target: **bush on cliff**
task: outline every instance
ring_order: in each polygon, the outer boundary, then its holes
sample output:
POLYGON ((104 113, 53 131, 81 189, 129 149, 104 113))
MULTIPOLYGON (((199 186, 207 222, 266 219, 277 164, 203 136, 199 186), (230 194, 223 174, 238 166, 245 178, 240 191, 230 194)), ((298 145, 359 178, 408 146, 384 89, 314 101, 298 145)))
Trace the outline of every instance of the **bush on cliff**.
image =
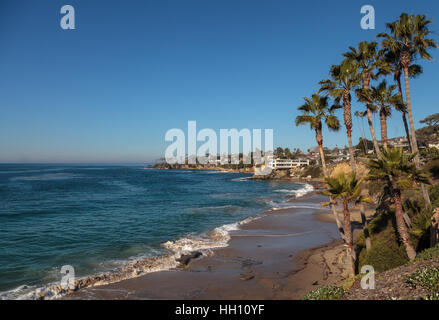
POLYGON ((366 251, 363 232, 357 237, 356 242, 359 253, 357 263, 358 271, 360 271, 362 266, 367 265, 373 266, 376 272, 381 272, 403 265, 409 261, 403 246, 399 243, 395 229, 394 215, 392 211, 387 209, 372 220, 369 225, 369 231, 371 236, 372 246, 369 251, 366 251))
POLYGON ((376 272, 381 272, 401 266, 409 261, 403 246, 399 245, 395 235, 395 231, 392 226, 388 226, 385 231, 382 232, 378 235, 372 237, 372 248, 367 252, 364 248, 360 253, 358 261, 358 270, 361 270, 361 267, 365 265, 369 265, 373 266, 376 272))
POLYGON ((423 299, 432 300, 439 300, 439 267, 435 268, 425 268, 418 270, 414 273, 408 277, 407 276, 406 282, 410 287, 414 288, 419 287, 423 287, 428 290, 432 294, 423 299))
POLYGON ((439 257, 439 244, 434 247, 426 249, 419 253, 416 258, 415 261, 424 261, 439 257))
POLYGON ((303 300, 340 300, 342 299, 345 292, 345 291, 342 287, 336 286, 326 286, 313 290, 306 294, 303 300))

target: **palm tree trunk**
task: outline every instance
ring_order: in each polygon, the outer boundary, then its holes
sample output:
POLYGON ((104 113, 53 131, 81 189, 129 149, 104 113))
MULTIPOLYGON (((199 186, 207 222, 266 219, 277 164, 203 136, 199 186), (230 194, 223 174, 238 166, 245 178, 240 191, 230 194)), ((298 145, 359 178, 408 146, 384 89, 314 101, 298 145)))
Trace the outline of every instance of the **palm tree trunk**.
MULTIPOLYGON (((368 228, 368 224, 367 219, 365 213, 364 203, 360 203, 360 211, 362 226, 363 233, 365 238, 366 251, 369 251, 371 248, 372 247, 371 240, 368 228)), ((363 196, 367 195, 367 191, 364 189, 362 189, 362 194, 363 196)))
POLYGON ((350 161, 352 169, 355 173, 356 170, 355 159, 355 154, 352 142, 352 122, 351 103, 351 99, 350 92, 346 89, 343 96, 344 112, 344 123, 346 128, 348 140, 349 147, 350 161))
POLYGON ((346 250, 346 254, 347 270, 349 274, 349 275, 354 276, 355 274, 355 268, 353 254, 352 250, 353 248, 353 243, 352 230, 350 218, 350 214, 348 206, 348 202, 344 199, 343 201, 344 224, 344 225, 346 241, 345 242, 346 250))
POLYGON ((414 260, 416 256, 416 252, 411 243, 410 238, 408 234, 407 228, 404 221, 403 215, 403 211, 401 197, 401 190, 392 186, 393 190, 393 196, 395 204, 395 210, 396 222, 398 231, 401 241, 404 245, 406 249, 407 255, 409 257, 410 261, 414 260))
POLYGON ((404 126, 406 133, 407 141, 409 145, 409 148, 410 152, 413 152, 412 147, 410 141, 410 133, 408 124, 407 119, 406 113, 404 112, 402 112, 402 121, 403 119, 404 126))
POLYGON ((350 161, 351 166, 354 172, 356 171, 355 156, 355 154, 352 141, 352 132, 350 127, 348 130, 347 128, 348 143, 349 147, 350 161))
POLYGON ((367 106, 367 111, 368 123, 369 127, 373 142, 374 148, 378 158, 380 159, 381 157, 381 152, 376 138, 375 131, 373 125, 371 111, 367 106))
MULTIPOLYGON (((353 172, 356 172, 356 164, 355 153, 352 142, 352 122, 350 93, 345 91, 344 98, 344 104, 345 102, 344 111, 344 118, 347 131, 348 141, 349 145, 350 161, 353 172)), ((362 202, 360 205, 360 212, 362 223, 362 227, 365 239, 366 247, 367 251, 371 249, 371 242, 368 227, 367 219, 365 213, 364 205, 362 202)), ((362 194, 363 192, 366 190, 362 190, 362 194)), ((354 259, 356 258, 354 255, 354 259)))
MULTIPOLYGON (((410 132, 407 120, 406 112, 402 111, 401 110, 402 121, 403 119, 404 128, 406 133, 407 141, 408 142, 410 151, 413 152, 412 150, 411 143, 410 132)), ((398 91, 401 98, 401 101, 404 102, 401 83, 401 74, 399 70, 395 77, 394 77, 397 83, 398 91)))
MULTIPOLYGON (((317 129, 316 132, 316 138, 319 148, 320 156, 322 164, 323 173, 325 178, 328 178, 328 174, 326 164, 325 157, 323 149, 323 140, 321 130, 317 129)), ((338 216, 337 212, 336 207, 333 203, 333 199, 334 198, 330 197, 330 203, 331 201, 330 207, 336 222, 338 230, 343 241, 344 239, 345 241, 345 236, 342 224, 338 216)))
MULTIPOLYGON (((408 65, 404 65, 404 70, 405 85, 406 93, 408 114, 411 134, 411 141, 412 151, 417 154, 414 159, 417 168, 420 169, 420 160, 415 128, 414 127, 414 123, 412 111, 410 91, 409 82, 409 76, 408 65)), ((431 208, 431 203, 428 191, 425 184, 421 184, 422 191, 424 200, 427 208, 431 208)))
POLYGON ((389 147, 388 146, 387 125, 386 116, 384 108, 384 106, 381 106, 380 113, 380 119, 381 135, 381 139, 385 148, 389 147))

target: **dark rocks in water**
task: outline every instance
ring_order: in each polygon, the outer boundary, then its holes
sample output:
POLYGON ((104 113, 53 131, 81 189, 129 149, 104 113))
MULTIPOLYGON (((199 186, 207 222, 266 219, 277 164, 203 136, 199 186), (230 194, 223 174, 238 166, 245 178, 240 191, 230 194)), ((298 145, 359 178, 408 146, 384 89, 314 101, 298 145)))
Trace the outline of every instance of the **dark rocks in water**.
POLYGON ((188 265, 191 261, 200 257, 201 255, 202 257, 202 252, 198 251, 196 251, 194 252, 189 254, 183 255, 178 259, 176 260, 179 262, 183 265, 188 265))
POLYGON ((266 175, 255 175, 250 179, 261 180, 282 179, 288 179, 290 176, 290 174, 288 170, 273 170, 270 174, 266 175))

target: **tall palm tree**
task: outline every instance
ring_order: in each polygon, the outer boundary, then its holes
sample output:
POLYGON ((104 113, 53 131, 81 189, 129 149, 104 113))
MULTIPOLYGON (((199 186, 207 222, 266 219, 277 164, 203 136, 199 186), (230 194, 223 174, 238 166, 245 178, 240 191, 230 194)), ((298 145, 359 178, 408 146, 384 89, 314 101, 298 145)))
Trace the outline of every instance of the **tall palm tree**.
POLYGON ((348 59, 357 65, 358 75, 361 79, 362 86, 356 93, 360 101, 365 102, 366 106, 366 112, 367 114, 369 127, 377 156, 380 156, 380 152, 375 132, 372 121, 372 113, 377 111, 373 103, 370 91, 370 83, 371 79, 376 79, 379 72, 382 68, 386 72, 388 72, 389 65, 382 60, 383 51, 378 50, 378 42, 371 42, 363 41, 358 44, 358 49, 351 46, 349 52, 342 54, 348 59))
POLYGON ((355 111, 354 115, 357 119, 357 120, 361 119, 361 131, 363 147, 366 155, 367 153, 368 155, 368 146, 366 142, 366 136, 365 132, 363 119, 366 115, 365 112, 361 112, 357 110, 358 111, 355 111))
POLYGON ((372 118, 372 114, 377 112, 378 110, 377 105, 373 104, 372 91, 370 90, 358 89, 356 92, 357 97, 360 102, 362 102, 366 103, 366 111, 364 111, 364 115, 366 115, 371 136, 375 152, 378 158, 381 157, 381 150, 380 150, 374 127, 372 118))
MULTIPOLYGON (((383 47, 384 59, 383 57, 384 62, 388 64, 388 68, 379 70, 381 73, 386 75, 392 72, 393 77, 398 89, 399 94, 403 103, 403 104, 395 108, 401 113, 402 120, 406 134, 407 140, 411 150, 411 137, 408 123, 407 118, 407 109, 404 103, 402 88, 401 83, 401 77, 403 68, 402 64, 400 60, 400 51, 397 45, 395 45, 391 37, 384 33, 382 33, 377 36, 386 38, 382 41, 381 46, 383 47)), ((412 64, 409 68, 409 76, 412 78, 416 77, 423 73, 422 67, 416 64, 412 64)))
POLYGON ((374 103, 375 103, 379 106, 379 110, 381 129, 381 139, 385 148, 388 146, 387 125, 387 118, 391 116, 391 106, 399 110, 404 108, 400 94, 394 94, 394 90, 396 89, 396 85, 392 85, 388 87, 386 80, 383 80, 377 87, 372 86, 371 93, 371 97, 374 103))
POLYGON ((415 154, 405 155, 402 148, 393 148, 389 149, 385 148, 380 159, 374 159, 369 162, 369 166, 370 170, 368 180, 376 180, 385 182, 389 189, 395 205, 395 214, 398 234, 405 247, 408 258, 413 261, 416 256, 416 252, 410 240, 405 222, 403 217, 404 213, 401 196, 404 189, 412 187, 416 183, 428 183, 428 176, 418 169, 413 161, 415 154))
MULTIPOLYGON (((303 113, 301 115, 297 116, 295 122, 296 126, 308 124, 311 129, 315 131, 316 141, 318 145, 320 154, 324 177, 327 178, 328 174, 325 157, 323 149, 322 121, 324 121, 329 130, 338 131, 340 127, 339 120, 334 114, 335 110, 340 107, 336 105, 329 107, 328 97, 323 97, 318 94, 313 94, 310 98, 304 97, 305 103, 297 109, 303 113)), ((333 214, 342 239, 345 239, 343 227, 339 219, 335 206, 331 204, 331 209, 333 214)))
POLYGON ((330 79, 320 81, 321 88, 318 93, 325 92, 335 99, 335 104, 339 104, 342 102, 344 113, 344 122, 347 134, 349 147, 350 160, 352 168, 355 169, 355 154, 352 142, 352 119, 351 102, 352 104, 351 92, 360 82, 358 75, 358 66, 350 60, 345 59, 340 65, 333 65, 330 70, 330 79))
POLYGON ((354 171, 350 175, 340 174, 338 176, 327 178, 326 181, 328 187, 328 191, 321 193, 332 198, 334 201, 341 200, 343 208, 345 237, 346 253, 348 270, 351 275, 355 275, 355 267, 354 260, 353 243, 352 228, 350 218, 349 204, 353 202, 356 203, 370 202, 369 198, 361 195, 362 191, 361 185, 363 181, 362 179, 357 179, 354 171))
MULTIPOLYGON (((394 51, 399 52, 400 58, 404 73, 407 108, 411 134, 411 145, 412 149, 415 154, 414 158, 417 168, 420 168, 420 162, 416 134, 413 117, 409 81, 409 77, 410 73, 409 68, 413 61, 420 57, 427 60, 432 60, 431 55, 427 52, 431 48, 437 48, 437 44, 435 40, 427 37, 433 33, 429 30, 429 26, 432 21, 427 19, 425 15, 410 15, 406 13, 402 13, 397 21, 386 25, 390 31, 390 35, 380 34, 384 37, 391 40, 394 51)), ((428 192, 424 184, 421 184, 422 188, 423 194, 427 207, 431 207, 431 203, 428 192)))

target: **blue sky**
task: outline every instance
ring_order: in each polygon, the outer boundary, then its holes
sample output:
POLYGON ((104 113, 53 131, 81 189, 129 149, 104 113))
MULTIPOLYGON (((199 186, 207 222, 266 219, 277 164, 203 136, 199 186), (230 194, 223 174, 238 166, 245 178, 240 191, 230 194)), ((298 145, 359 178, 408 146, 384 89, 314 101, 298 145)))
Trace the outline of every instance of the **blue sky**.
MULTIPOLYGON (((0 8, 0 162, 144 162, 162 157, 168 144, 163 140, 167 129, 186 128, 188 120, 197 120, 198 129, 243 128, 274 128, 274 145, 305 150, 315 145, 314 134, 306 127, 296 128, 293 123, 303 96, 308 96, 318 89, 317 82, 327 77, 330 65, 339 63, 347 47, 364 40, 373 40, 377 33, 384 31, 385 23, 395 20, 401 12, 423 13, 436 22, 432 28, 438 31, 439 3, 435 0, 416 1, 402 0, 371 1, 345 0, 332 1, 188 0, 161 1, 46 0, 25 1, 1 0, 0 8), (74 5, 76 13, 76 30, 60 29, 60 8, 66 4, 74 5), (366 4, 374 5, 376 12, 376 30, 362 30, 360 8, 366 4)), ((416 122, 437 111, 439 104, 438 76, 439 72, 438 52, 433 52, 434 62, 422 62, 425 75, 411 82, 413 107, 416 122)), ((340 133, 325 133, 324 145, 342 147, 347 143, 343 129, 340 133)), ((404 135, 400 117, 396 111, 389 124, 389 136, 404 135)), ((354 120, 354 142, 358 141, 362 128, 354 120)), ((364 108, 354 101, 353 110, 364 108)))

